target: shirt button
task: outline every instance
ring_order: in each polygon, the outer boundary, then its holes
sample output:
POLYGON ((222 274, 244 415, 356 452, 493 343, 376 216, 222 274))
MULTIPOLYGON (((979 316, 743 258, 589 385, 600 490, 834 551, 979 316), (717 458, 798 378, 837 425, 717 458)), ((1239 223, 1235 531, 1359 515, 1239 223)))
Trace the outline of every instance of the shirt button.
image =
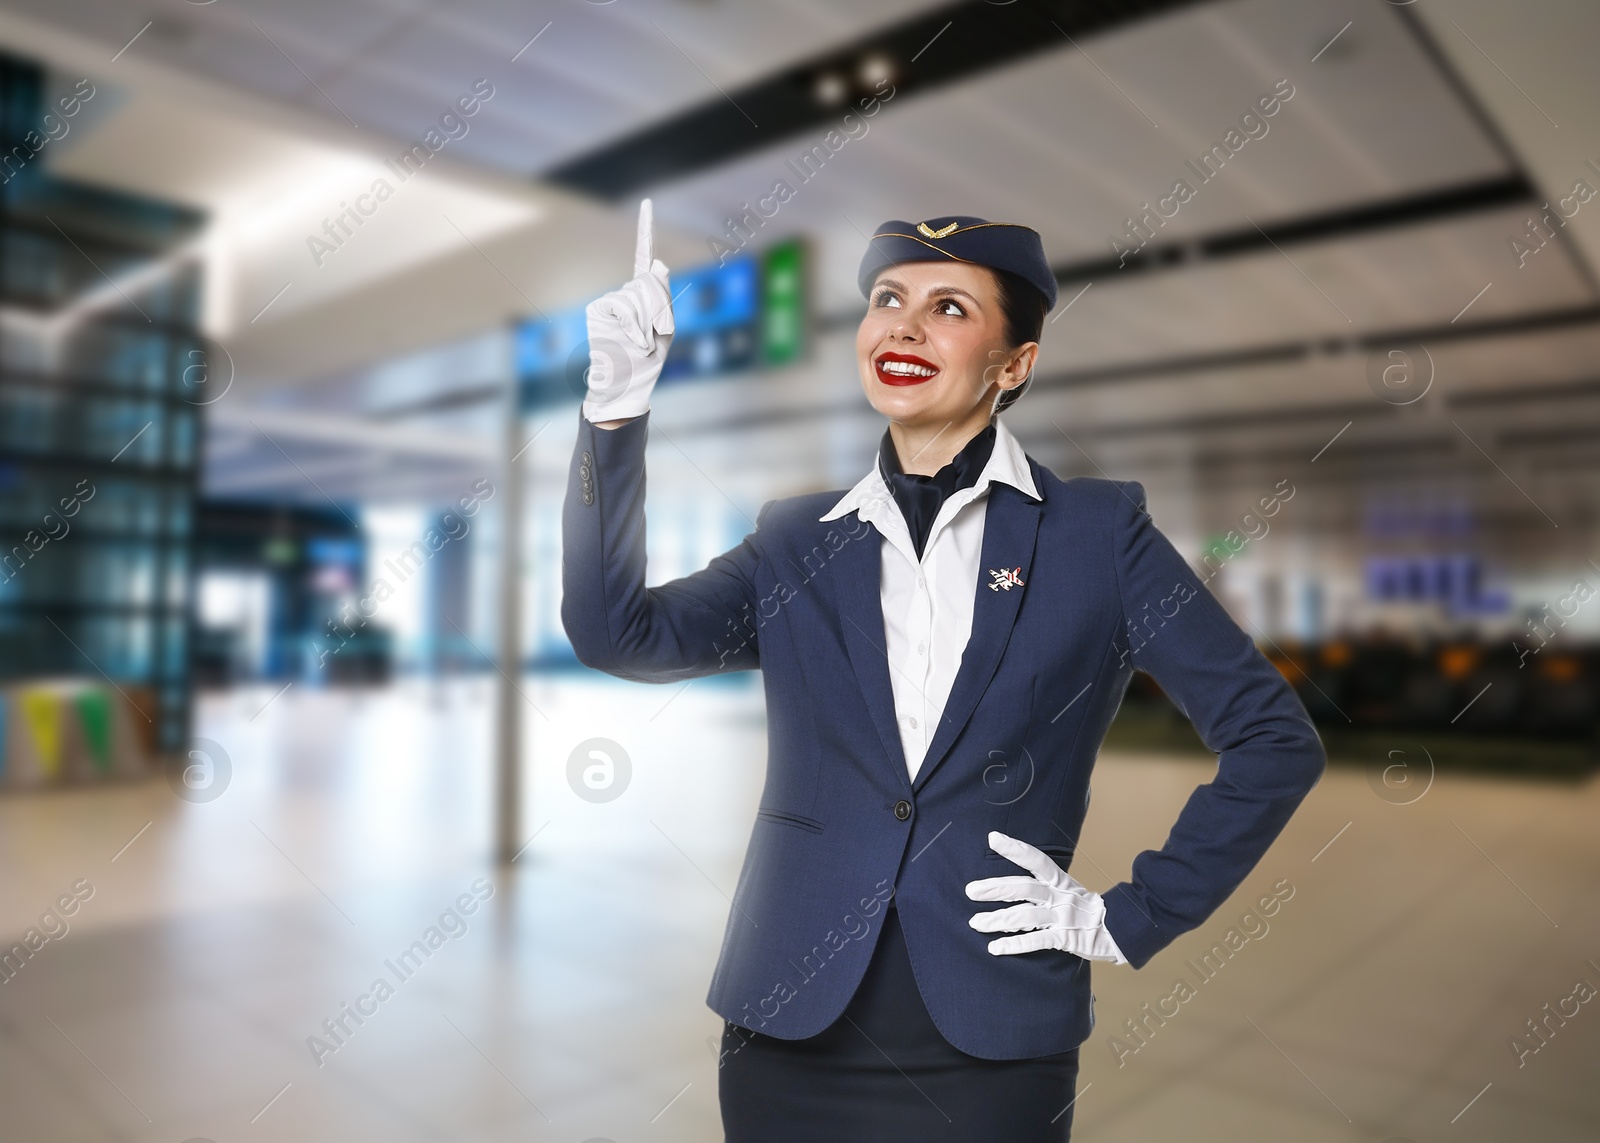
POLYGON ((917 653, 921 655, 926 653, 926 644, 919 642, 917 646, 917 653))
POLYGON ((901 821, 908 820, 912 812, 912 808, 911 803, 903 799, 898 801, 894 804, 893 811, 896 818, 901 821))
POLYGON ((918 727, 918 720, 913 716, 907 719, 909 726, 914 729, 918 727))

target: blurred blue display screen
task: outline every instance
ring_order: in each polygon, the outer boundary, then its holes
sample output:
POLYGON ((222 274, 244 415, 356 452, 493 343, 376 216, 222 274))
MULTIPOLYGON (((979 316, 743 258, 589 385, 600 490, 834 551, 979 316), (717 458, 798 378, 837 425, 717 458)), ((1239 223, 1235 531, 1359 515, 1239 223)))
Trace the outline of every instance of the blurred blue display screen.
POLYGON ((1438 603, 1455 613, 1503 611, 1510 604, 1507 592, 1485 590, 1482 562, 1474 555, 1412 556, 1371 556, 1366 563, 1366 582, 1368 598, 1378 602, 1395 603, 1438 603))
POLYGON ((364 548, 360 541, 350 539, 319 537, 310 539, 307 544, 307 555, 310 562, 317 565, 341 565, 354 568, 360 566, 364 548))
POLYGON ((579 308, 553 317, 548 321, 541 319, 520 323, 515 332, 515 360, 517 376, 523 379, 538 377, 553 373, 558 374, 565 368, 569 357, 587 342, 585 309, 579 308))
MULTIPOLYGON (((676 331, 659 383, 748 369, 758 363, 761 331, 761 261, 752 254, 730 259, 726 265, 708 264, 670 275, 676 331)), ((562 313, 519 323, 514 329, 514 359, 523 410, 582 398, 586 386, 584 372, 588 364, 586 308, 580 307, 562 313)))
POLYGON ((758 316, 759 292, 759 265, 754 257, 746 256, 730 261, 726 266, 706 265, 675 276, 671 284, 674 296, 673 308, 678 337, 752 323, 758 316))

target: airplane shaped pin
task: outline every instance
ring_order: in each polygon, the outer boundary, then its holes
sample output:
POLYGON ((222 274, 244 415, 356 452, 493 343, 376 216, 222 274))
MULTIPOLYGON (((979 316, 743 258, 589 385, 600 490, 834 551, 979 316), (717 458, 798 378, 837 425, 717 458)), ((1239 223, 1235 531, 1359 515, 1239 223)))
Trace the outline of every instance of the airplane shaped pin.
POLYGON ((999 570, 991 569, 989 573, 993 578, 993 582, 988 585, 991 590, 1010 590, 1012 586, 1024 586, 1024 582, 1020 577, 1020 567, 1008 570, 999 570))

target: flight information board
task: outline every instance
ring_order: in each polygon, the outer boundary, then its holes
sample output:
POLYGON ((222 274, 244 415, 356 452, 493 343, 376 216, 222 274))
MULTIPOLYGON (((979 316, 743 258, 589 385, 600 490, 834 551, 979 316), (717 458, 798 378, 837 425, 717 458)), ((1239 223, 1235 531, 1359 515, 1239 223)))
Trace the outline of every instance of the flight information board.
MULTIPOLYGON (((802 240, 791 240, 759 253, 752 253, 670 274, 676 332, 658 385, 787 364, 802 356, 805 346, 806 251, 802 240)), ((579 307, 549 317, 522 321, 515 328, 515 367, 524 411, 582 398, 586 390, 586 372, 589 362, 585 308, 579 307)))

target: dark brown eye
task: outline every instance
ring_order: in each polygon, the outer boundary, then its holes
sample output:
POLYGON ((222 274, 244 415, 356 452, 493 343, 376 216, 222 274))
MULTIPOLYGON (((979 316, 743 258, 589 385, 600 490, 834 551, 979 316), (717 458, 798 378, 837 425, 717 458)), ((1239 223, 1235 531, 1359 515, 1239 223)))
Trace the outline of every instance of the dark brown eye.
POLYGON ((887 306, 891 301, 898 305, 899 301, 898 297, 890 290, 885 289, 875 295, 873 301, 875 306, 887 306))

